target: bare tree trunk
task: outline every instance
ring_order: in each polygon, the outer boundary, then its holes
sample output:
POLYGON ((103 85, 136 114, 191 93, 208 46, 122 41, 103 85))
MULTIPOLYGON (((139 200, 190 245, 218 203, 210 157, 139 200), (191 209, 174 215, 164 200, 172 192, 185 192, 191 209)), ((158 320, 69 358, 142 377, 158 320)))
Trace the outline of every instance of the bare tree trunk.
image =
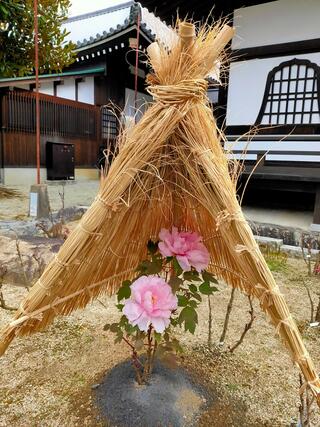
POLYGON ((248 295, 248 299, 250 307, 249 313, 250 315, 250 319, 248 323, 246 323, 244 330, 239 339, 229 350, 232 354, 238 346, 243 342, 244 338, 247 333, 251 328, 255 318, 254 311, 252 303, 252 297, 248 295))
POLYGON ((319 299, 317 308, 316 312, 315 319, 316 322, 320 322, 320 295, 318 295, 319 299))
POLYGON ((208 347, 211 348, 212 346, 212 311, 210 295, 208 295, 208 300, 209 316, 208 323, 209 321, 208 328, 208 347))
POLYGON ((314 322, 314 310, 315 312, 314 304, 309 288, 304 281, 303 279, 302 281, 303 285, 305 288, 306 289, 310 304, 310 323, 314 322))
POLYGON ((219 340, 219 344, 222 346, 224 343, 226 335, 228 328, 230 316, 232 310, 235 292, 236 290, 236 288, 232 288, 230 297, 225 317, 223 329, 222 333, 219 340))

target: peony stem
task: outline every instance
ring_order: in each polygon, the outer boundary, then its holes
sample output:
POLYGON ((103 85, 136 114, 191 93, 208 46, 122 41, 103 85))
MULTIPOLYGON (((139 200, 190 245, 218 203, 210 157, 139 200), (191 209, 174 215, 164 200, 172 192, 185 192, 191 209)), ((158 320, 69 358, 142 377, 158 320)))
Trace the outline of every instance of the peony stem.
POLYGON ((151 372, 152 354, 152 335, 151 337, 152 331, 152 326, 150 323, 147 334, 147 344, 148 346, 147 351, 147 355, 146 362, 144 367, 143 378, 144 382, 147 379, 151 372))

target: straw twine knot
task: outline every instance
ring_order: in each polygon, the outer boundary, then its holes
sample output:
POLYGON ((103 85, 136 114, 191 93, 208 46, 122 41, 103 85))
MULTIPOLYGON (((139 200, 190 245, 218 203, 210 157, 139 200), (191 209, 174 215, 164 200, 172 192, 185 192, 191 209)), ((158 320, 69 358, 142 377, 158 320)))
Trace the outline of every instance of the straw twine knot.
POLYGON ((260 301, 261 306, 264 310, 274 304, 274 296, 282 297, 282 295, 278 289, 277 288, 271 289, 269 289, 264 286, 260 284, 258 284, 253 288, 256 290, 261 290, 261 295, 257 295, 260 301))
POLYGON ((300 391, 300 395, 304 393, 304 391, 308 388, 310 388, 312 392, 316 395, 319 395, 320 393, 320 382, 319 378, 317 378, 311 381, 309 381, 304 382, 304 383, 301 387, 299 393, 300 391))
POLYGON ((245 222, 245 220, 241 211, 241 210, 234 212, 233 213, 226 210, 224 210, 219 212, 216 218, 216 231, 223 227, 229 228, 231 224, 232 221, 245 222))
POLYGON ((203 101, 206 97, 207 87, 208 85, 206 80, 202 79, 189 79, 187 80, 183 80, 178 83, 174 85, 163 85, 149 86, 147 90, 153 97, 155 101, 158 101, 164 104, 174 105, 179 104, 185 103, 188 101, 194 101, 199 102, 203 101))

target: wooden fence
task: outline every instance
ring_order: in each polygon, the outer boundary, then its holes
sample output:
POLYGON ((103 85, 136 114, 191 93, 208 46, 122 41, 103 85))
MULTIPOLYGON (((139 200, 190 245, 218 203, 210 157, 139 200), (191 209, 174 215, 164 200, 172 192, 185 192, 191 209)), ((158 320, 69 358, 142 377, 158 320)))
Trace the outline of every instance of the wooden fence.
MULTIPOLYGON (((100 107, 40 93, 41 164, 45 167, 45 147, 46 141, 50 141, 74 144, 76 156, 75 161, 76 166, 91 167, 96 164, 99 147, 102 143, 101 134, 101 114, 100 107)), ((2 95, 1 104, 1 114, 3 166, 22 166, 31 167, 35 166, 35 93, 24 91, 8 91, 2 95)))

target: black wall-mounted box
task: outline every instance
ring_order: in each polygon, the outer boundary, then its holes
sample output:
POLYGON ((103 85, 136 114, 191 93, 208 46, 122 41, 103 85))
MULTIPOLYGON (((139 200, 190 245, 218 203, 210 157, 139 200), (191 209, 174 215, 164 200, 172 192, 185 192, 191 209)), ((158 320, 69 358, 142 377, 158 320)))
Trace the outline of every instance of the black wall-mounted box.
POLYGON ((47 180, 75 180, 75 173, 74 144, 69 144, 59 143, 47 141, 46 146, 46 154, 47 176, 47 180))

